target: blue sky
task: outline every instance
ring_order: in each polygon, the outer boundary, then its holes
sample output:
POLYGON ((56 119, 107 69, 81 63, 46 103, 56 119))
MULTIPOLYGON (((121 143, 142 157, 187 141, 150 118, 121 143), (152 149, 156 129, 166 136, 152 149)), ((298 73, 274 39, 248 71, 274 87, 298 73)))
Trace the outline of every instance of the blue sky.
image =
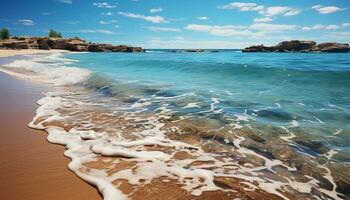
POLYGON ((299 0, 287 1, 277 0, 255 1, 205 0, 80 0, 33 0, 29 1, 17 0, 2 2, 0 9, 0 27, 7 27, 13 35, 26 35, 45 36, 50 28, 60 31, 64 37, 78 36, 93 42, 106 42, 116 44, 125 44, 141 46, 145 48, 240 48, 255 44, 261 44, 272 45, 283 40, 297 39, 306 40, 314 40, 318 42, 333 41, 345 43, 350 42, 350 0, 317 1, 311 0, 299 0))

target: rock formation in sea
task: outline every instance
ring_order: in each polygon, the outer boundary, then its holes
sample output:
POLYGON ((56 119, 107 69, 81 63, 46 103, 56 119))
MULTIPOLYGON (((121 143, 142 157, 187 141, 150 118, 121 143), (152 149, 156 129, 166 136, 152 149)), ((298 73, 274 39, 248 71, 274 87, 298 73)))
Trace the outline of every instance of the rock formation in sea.
POLYGON ((45 50, 54 49, 58 49, 74 51, 79 51, 102 52, 144 52, 145 50, 140 47, 135 47, 124 45, 116 45, 95 43, 91 43, 79 38, 62 38, 40 37, 19 37, 13 36, 8 39, 0 40, 0 49, 41 49, 45 50))
POLYGON ((202 49, 185 49, 184 52, 189 52, 196 53, 203 52, 206 50, 202 49))
POLYGON ((210 52, 219 52, 218 50, 214 50, 202 49, 171 49, 166 52, 177 53, 181 53, 185 52, 190 53, 195 53, 210 52))
POLYGON ((290 41, 284 41, 274 46, 255 45, 243 49, 242 52, 322 52, 337 53, 341 53, 350 52, 350 48, 349 44, 344 44, 332 42, 323 43, 317 44, 317 43, 313 41, 308 41, 292 40, 290 41))

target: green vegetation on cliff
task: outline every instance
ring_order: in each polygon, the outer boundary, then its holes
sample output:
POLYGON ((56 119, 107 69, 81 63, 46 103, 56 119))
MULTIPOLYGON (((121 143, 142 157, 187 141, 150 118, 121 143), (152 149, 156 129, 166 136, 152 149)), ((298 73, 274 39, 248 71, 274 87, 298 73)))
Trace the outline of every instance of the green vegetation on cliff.
POLYGON ((9 37, 9 30, 6 28, 2 28, 0 31, 0 38, 1 40, 6 39, 10 38, 9 37))
POLYGON ((49 37, 56 38, 62 38, 62 37, 61 33, 56 31, 52 29, 50 29, 49 33, 49 37))

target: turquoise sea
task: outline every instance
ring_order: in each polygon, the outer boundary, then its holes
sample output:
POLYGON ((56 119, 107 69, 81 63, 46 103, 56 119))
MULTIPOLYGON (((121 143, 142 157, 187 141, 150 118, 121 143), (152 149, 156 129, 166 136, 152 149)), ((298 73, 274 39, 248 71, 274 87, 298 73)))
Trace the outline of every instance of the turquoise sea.
MULTIPOLYGON (((92 70, 93 76, 84 84, 105 95, 123 95, 132 97, 132 101, 152 100, 157 98, 176 97, 162 103, 167 104, 167 108, 173 111, 174 115, 189 115, 194 118, 201 117, 220 121, 223 126, 239 116, 245 116, 250 120, 244 124, 257 128, 260 135, 269 134, 270 130, 259 130, 259 126, 273 127, 290 126, 293 122, 298 128, 295 136, 306 137, 311 141, 300 141, 298 145, 302 150, 311 155, 317 155, 324 152, 318 152, 320 145, 346 154, 334 157, 340 161, 350 162, 350 108, 350 54, 302 53, 242 53, 238 50, 224 50, 217 53, 210 52, 202 53, 172 53, 165 50, 150 50, 145 53, 131 54, 105 53, 68 54, 67 58, 80 60, 73 65, 92 70)), ((157 101, 148 106, 148 111, 156 111, 159 106, 157 101)))
POLYGON ((53 143, 64 144, 67 148, 65 155, 73 160, 68 167, 84 180, 97 186, 105 199, 131 199, 136 192, 128 193, 122 191, 116 181, 122 179, 134 186, 146 185, 160 179, 165 183, 175 180, 192 195, 199 196, 212 191, 230 192, 233 197, 241 198, 243 194, 238 192, 243 186, 245 198, 249 197, 249 192, 255 193, 256 197, 272 199, 345 199, 350 196, 350 53, 243 53, 238 50, 220 50, 216 52, 208 51, 201 53, 171 52, 167 50, 148 50, 144 53, 73 53, 26 57, 7 62, 4 69, 21 68, 27 70, 26 77, 49 84, 56 89, 38 101, 39 107, 29 127, 46 130, 49 134, 48 140, 53 143), (217 179, 225 177, 232 182, 242 182, 238 188, 217 179), (119 166, 129 166, 133 169, 115 170, 119 166))

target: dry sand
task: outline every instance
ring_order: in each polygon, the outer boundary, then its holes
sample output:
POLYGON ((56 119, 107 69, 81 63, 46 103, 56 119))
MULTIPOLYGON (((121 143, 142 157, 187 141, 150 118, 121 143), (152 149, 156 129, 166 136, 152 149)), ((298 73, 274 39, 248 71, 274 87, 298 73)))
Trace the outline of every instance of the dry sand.
POLYGON ((27 49, 23 49, 21 50, 0 50, 0 57, 5 57, 19 55, 39 54, 55 53, 68 52, 70 51, 64 50, 43 50, 27 49))
MULTIPOLYGON (((91 200, 102 199, 95 188, 82 181, 66 168, 70 159, 63 157, 64 146, 49 144, 46 140, 46 132, 33 130, 27 127, 28 122, 32 120, 36 107, 36 102, 47 88, 14 78, 4 73, 0 72, 0 155, 0 200, 15 200, 19 199, 32 200, 48 199, 53 200, 59 199, 72 200, 84 199, 85 200, 91 200)), ((29 51, 20 51, 26 54, 29 51)))

